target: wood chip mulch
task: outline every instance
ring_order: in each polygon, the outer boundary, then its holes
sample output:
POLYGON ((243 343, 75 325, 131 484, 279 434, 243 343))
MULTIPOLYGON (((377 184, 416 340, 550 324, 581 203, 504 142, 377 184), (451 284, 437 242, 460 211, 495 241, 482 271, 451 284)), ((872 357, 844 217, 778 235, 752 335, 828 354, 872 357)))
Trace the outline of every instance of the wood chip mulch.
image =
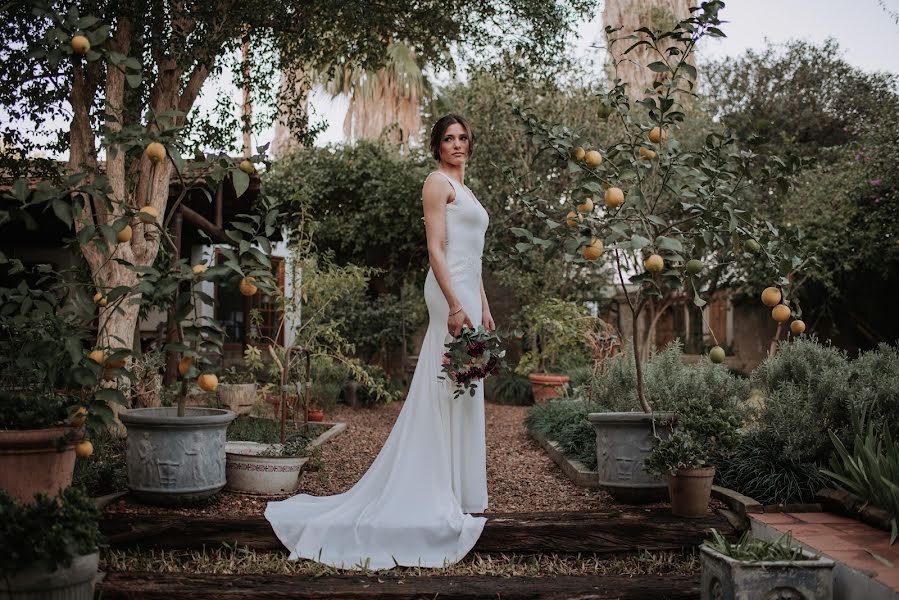
MULTIPOLYGON (((578 487, 570 481, 539 445, 530 438, 523 423, 529 407, 489 404, 486 408, 487 467, 489 503, 487 513, 512 512, 601 510, 613 507, 613 502, 605 492, 578 487)), ((353 409, 343 405, 333 408, 327 416, 328 421, 346 422, 348 429, 322 446, 323 470, 303 472, 300 493, 327 495, 344 492, 359 480, 371 464, 385 441, 403 405, 403 400, 371 408, 353 409)), ((178 513, 194 515, 262 515, 268 501, 284 497, 254 497, 222 492, 204 505, 181 509, 152 507, 136 503, 127 496, 105 508, 107 513, 178 513)))

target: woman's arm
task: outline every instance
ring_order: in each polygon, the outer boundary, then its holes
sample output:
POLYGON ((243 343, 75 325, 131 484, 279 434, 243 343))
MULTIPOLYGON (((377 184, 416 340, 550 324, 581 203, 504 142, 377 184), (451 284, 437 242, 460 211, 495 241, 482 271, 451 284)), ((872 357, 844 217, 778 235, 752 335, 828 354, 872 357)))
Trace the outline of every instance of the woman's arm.
POLYGON ((480 287, 482 310, 482 323, 487 331, 491 331, 495 330, 495 323, 492 316, 487 299, 482 277, 481 276, 480 287))
POLYGON ((449 308, 448 330, 454 336, 458 335, 463 325, 473 326, 453 289, 446 257, 446 205, 455 195, 450 183, 441 177, 433 177, 425 181, 422 196, 429 262, 437 282, 447 301, 449 308))

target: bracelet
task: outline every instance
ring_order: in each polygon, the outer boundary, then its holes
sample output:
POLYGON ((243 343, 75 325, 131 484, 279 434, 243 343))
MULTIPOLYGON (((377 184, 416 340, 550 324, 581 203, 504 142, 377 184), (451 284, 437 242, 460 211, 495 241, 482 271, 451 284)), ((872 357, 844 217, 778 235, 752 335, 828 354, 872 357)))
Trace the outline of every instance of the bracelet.
POLYGON ((450 317, 455 315, 456 314, 457 314, 463 310, 463 307, 460 307, 458 310, 452 313, 449 313, 449 315, 450 317))

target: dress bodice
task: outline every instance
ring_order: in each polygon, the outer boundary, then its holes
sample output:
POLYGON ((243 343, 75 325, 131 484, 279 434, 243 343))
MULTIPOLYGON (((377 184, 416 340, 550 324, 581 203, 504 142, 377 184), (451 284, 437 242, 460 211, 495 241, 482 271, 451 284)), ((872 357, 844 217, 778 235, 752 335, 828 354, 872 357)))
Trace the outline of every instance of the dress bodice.
POLYGON ((455 192, 455 200, 446 206, 446 257, 451 276, 455 276, 475 271, 479 276, 481 268, 481 261, 489 218, 488 214, 469 189, 441 171, 435 171, 441 176, 445 177, 453 187, 455 192))

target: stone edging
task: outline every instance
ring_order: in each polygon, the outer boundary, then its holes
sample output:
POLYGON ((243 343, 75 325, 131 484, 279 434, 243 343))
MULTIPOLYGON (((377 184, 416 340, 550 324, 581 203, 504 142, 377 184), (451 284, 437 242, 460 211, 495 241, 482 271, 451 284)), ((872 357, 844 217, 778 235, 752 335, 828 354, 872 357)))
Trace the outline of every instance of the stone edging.
POLYGON ((597 471, 589 470, 581 461, 567 457, 561 450, 557 442, 547 439, 538 433, 528 429, 529 435, 542 447, 543 447, 552 460, 557 463, 568 478, 574 483, 579 486, 594 489, 600 489, 597 471))
POLYGON ((319 446, 329 441, 346 430, 346 422, 317 422, 321 425, 330 425, 330 427, 310 442, 309 446, 314 447, 319 446))

